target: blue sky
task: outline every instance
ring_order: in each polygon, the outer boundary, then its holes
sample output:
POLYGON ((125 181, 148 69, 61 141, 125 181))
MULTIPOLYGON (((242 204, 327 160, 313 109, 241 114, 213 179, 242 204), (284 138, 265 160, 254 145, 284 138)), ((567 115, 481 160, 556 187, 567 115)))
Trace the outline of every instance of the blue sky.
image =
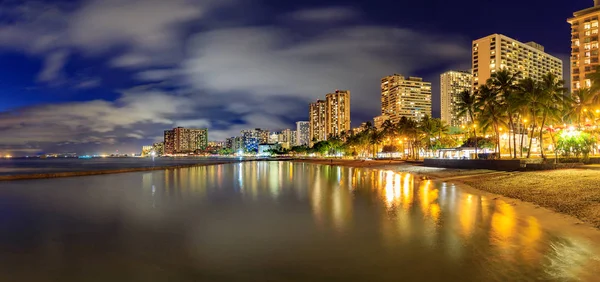
POLYGON ((445 70, 470 68, 470 40, 494 33, 501 33, 522 41, 535 41, 545 46, 548 53, 567 59, 570 51, 569 28, 566 20, 574 11, 592 6, 593 0, 580 0, 553 2, 537 0, 475 1, 399 1, 377 0, 368 1, 174 0, 91 0, 87 1, 4 1, 0 3, 0 154, 31 155, 41 152, 70 152, 85 153, 139 150, 142 145, 162 140, 162 130, 176 126, 209 127, 209 139, 218 140, 238 134, 241 129, 257 127, 279 130, 292 127, 295 121, 307 119, 308 103, 335 89, 349 89, 352 93, 352 119, 354 127, 379 113, 379 78, 394 73, 424 77, 434 83, 434 116, 439 112, 439 74, 445 70))

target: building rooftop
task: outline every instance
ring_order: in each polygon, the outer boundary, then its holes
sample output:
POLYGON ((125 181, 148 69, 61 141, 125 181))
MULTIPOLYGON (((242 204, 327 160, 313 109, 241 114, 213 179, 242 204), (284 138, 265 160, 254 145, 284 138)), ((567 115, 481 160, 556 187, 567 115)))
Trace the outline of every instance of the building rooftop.
MULTIPOLYGON (((597 4, 593 7, 584 9, 573 13, 574 17, 578 17, 583 16, 587 14, 593 13, 599 11, 600 11, 600 5, 597 4)), ((597 2, 599 1, 594 1, 597 2)), ((571 20, 570 18, 569 20, 571 20)))

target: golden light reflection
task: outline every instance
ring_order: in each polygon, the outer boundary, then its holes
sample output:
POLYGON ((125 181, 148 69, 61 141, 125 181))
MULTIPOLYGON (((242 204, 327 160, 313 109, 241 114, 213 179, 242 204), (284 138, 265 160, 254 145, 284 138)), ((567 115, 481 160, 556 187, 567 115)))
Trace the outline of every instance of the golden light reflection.
POLYGON ((540 259, 540 254, 537 250, 539 242, 542 236, 542 230, 540 225, 537 219, 533 217, 527 217, 527 227, 523 232, 525 236, 521 236, 521 243, 522 247, 521 252, 524 259, 532 263, 540 259))
POLYGON ((472 195, 469 194, 464 201, 459 202, 458 210, 461 233, 463 237, 467 238, 471 236, 473 231, 476 217, 476 210, 473 205, 472 195))
POLYGON ((516 221, 514 208, 508 204, 504 203, 497 203, 495 211, 492 216, 491 223, 491 241, 502 250, 504 255, 508 257, 510 254, 513 244, 516 221))

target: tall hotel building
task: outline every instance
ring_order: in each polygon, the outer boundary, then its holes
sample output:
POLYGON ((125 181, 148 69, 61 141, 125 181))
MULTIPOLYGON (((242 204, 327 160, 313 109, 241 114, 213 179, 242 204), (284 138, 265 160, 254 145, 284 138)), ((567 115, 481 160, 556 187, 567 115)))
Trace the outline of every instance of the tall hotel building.
POLYGON ((599 27, 600 5, 600 0, 594 0, 594 7, 575 12, 573 17, 567 20, 571 25, 571 45, 572 49, 571 54, 571 89, 576 90, 580 88, 587 88, 591 87, 591 82, 589 75, 595 72, 595 70, 599 65, 599 27))
POLYGON ((476 89, 480 86, 485 84, 495 71, 506 69, 514 73, 521 71, 520 79, 525 78, 531 78, 538 81, 549 72, 553 73, 562 79, 563 77, 562 64, 561 60, 544 52, 544 47, 534 42, 523 43, 503 35, 499 34, 493 34, 473 41, 472 57, 473 75, 473 88, 476 89))
POLYGON ((309 130, 310 138, 309 143, 313 140, 322 141, 327 140, 329 136, 337 136, 346 131, 350 131, 350 91, 346 90, 337 90, 333 93, 328 93, 325 100, 318 100, 314 103, 310 103, 309 116, 309 130))
POLYGON ((310 130, 309 142, 312 142, 313 140, 322 141, 327 139, 326 128, 326 101, 322 100, 318 100, 314 103, 311 103, 309 109, 309 122, 310 126, 309 130, 310 130))
POLYGON ((168 130, 164 132, 164 148, 165 154, 193 153, 197 150, 203 150, 207 148, 208 142, 208 129, 193 129, 178 127, 172 130, 168 130))
POLYGON ((309 144, 311 140, 310 135, 310 122, 306 121, 300 121, 296 122, 296 134, 297 134, 296 138, 296 142, 295 144, 300 146, 307 145, 309 144))
POLYGON ((333 93, 328 93, 326 96, 326 129, 327 137, 332 136, 340 136, 342 132, 349 131, 350 129, 350 91, 346 90, 337 90, 333 93))
POLYGON ((424 82, 422 78, 414 77, 407 77, 397 74, 384 77, 381 81, 381 104, 382 102, 381 112, 382 116, 386 116, 393 123, 398 123, 402 117, 411 118, 418 121, 426 115, 431 116, 432 112, 431 97, 431 82, 424 82))
POLYGON ((441 120, 452 126, 460 126, 468 122, 468 117, 458 117, 457 113, 458 111, 457 104, 460 94, 465 91, 472 91, 472 81, 473 77, 470 71, 448 71, 440 75, 441 93, 441 120))

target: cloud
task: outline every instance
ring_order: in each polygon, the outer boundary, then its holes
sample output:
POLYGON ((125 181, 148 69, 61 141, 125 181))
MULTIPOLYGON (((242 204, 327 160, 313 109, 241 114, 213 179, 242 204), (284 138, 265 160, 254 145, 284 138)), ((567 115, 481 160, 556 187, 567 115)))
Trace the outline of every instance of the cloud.
POLYGON ((52 53, 46 57, 43 68, 38 77, 38 81, 45 82, 55 82, 64 76, 63 73, 63 68, 67 60, 68 56, 68 52, 64 50, 60 50, 62 51, 57 51, 52 53))
POLYGON ((110 65, 116 67, 130 68, 131 67, 139 67, 147 65, 151 63, 152 59, 149 57, 144 55, 132 53, 127 53, 129 54, 124 54, 115 58, 110 61, 110 65))
POLYGON ((193 111, 191 98, 184 96, 175 97, 167 93, 152 89, 132 89, 123 92, 120 98, 113 102, 101 100, 82 102, 76 102, 29 107, 15 110, 0 114, 0 133, 3 137, 0 141, 0 145, 11 145, 45 142, 52 142, 56 143, 65 142, 81 142, 88 143, 92 142, 111 143, 115 139, 110 136, 117 136, 140 137, 140 129, 149 124, 155 130, 171 126, 174 122, 171 118, 177 114, 187 114, 193 111), (97 138, 90 139, 91 135, 97 138))
POLYGON ((154 69, 152 70, 148 70, 140 72, 135 75, 135 78, 142 81, 163 81, 174 77, 177 76, 177 71, 172 69, 154 69))
MULTIPOLYGON (((366 111, 375 116, 379 106, 379 81, 383 76, 395 73, 413 75, 420 70, 439 64, 452 64, 469 58, 470 51, 468 42, 455 37, 381 26, 358 26, 354 27, 329 28, 298 43, 294 38, 295 30, 291 28, 257 27, 222 29, 196 34, 187 49, 196 51, 184 62, 183 73, 187 75, 188 83, 193 87, 220 93, 243 92, 263 99, 270 104, 275 96, 295 97, 306 103, 322 97, 327 93, 336 89, 349 89, 352 93, 352 112, 366 111)), ((247 106, 241 105, 242 111, 252 111, 247 106)))
POLYGON ((359 12, 352 8, 348 7, 325 7, 327 8, 306 9, 293 12, 286 16, 287 19, 291 19, 299 21, 314 22, 337 22, 354 19, 359 16, 359 12))
POLYGON ((74 88, 77 89, 86 89, 95 88, 101 85, 101 79, 97 78, 89 78, 91 79, 86 79, 79 82, 74 85, 74 88))
POLYGON ((172 0, 168 1, 160 0, 95 0, 89 2, 73 14, 69 21, 68 33, 73 44, 82 47, 85 51, 99 52, 115 46, 124 45, 145 50, 162 51, 172 47, 174 42, 178 42, 177 37, 179 33, 178 25, 190 21, 198 19, 203 13, 201 2, 184 0, 172 0))

